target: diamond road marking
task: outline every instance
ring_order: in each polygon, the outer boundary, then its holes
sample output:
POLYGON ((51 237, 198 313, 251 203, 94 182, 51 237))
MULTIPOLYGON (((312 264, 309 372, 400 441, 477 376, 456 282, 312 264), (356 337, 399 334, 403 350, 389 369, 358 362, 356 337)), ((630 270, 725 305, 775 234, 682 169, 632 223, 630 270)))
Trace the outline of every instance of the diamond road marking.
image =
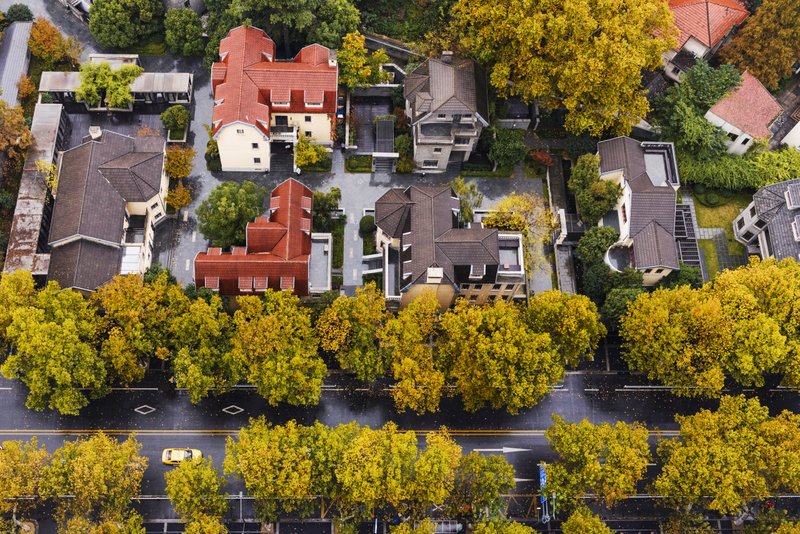
POLYGON ((231 415, 235 415, 240 413, 244 411, 244 409, 240 407, 235 405, 232 405, 222 409, 222 411, 231 415))
POLYGON ((141 405, 133 410, 142 415, 146 415, 151 413, 155 411, 157 409, 148 405, 141 405))

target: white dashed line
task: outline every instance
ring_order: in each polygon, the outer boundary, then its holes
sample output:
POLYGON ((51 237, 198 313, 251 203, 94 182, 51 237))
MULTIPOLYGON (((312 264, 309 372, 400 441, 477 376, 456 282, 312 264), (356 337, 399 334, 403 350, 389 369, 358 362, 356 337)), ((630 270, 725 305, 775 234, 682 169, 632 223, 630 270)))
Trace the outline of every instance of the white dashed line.
POLYGON ((196 242, 196 232, 195 230, 192 234, 192 241, 193 243, 196 242))
POLYGON ((185 269, 187 272, 190 268, 190 259, 186 259, 185 265, 185 269))

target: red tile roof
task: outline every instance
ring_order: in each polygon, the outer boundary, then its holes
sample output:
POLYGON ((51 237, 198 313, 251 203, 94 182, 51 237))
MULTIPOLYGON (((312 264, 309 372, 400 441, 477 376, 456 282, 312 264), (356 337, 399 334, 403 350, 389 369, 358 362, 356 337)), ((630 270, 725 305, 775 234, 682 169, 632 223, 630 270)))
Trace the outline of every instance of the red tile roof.
POLYGON ((679 44, 681 48, 691 36, 710 48, 712 48, 723 39, 734 26, 740 24, 749 16, 749 12, 736 0, 670 0, 669 4, 674 16, 674 22, 680 31, 679 44))
POLYGON ((271 92, 276 91, 276 101, 283 102, 290 94, 290 107, 275 108, 282 112, 293 113, 300 112, 333 114, 336 108, 337 78, 337 67, 329 65, 330 49, 314 43, 302 49, 292 61, 274 61, 275 44, 261 29, 241 26, 231 30, 220 43, 220 60, 212 66, 212 82, 215 104, 212 119, 215 135, 222 126, 238 121, 254 125, 269 136, 271 92), (322 107, 306 107, 305 94, 315 99, 307 102, 318 103, 320 98, 324 98, 322 107))
POLYGON ((762 85, 760 81, 746 71, 742 76, 742 83, 735 91, 715 104, 709 111, 715 115, 754 137, 771 137, 769 126, 782 111, 781 107, 768 90, 762 85))
POLYGON ((195 259, 195 282, 198 287, 209 287, 219 289, 220 293, 233 295, 248 294, 269 288, 276 290, 288 289, 281 280, 294 279, 292 290, 299 295, 308 295, 308 263, 311 250, 311 235, 310 228, 311 214, 310 203, 312 196, 310 189, 294 179, 288 179, 275 188, 270 198, 270 215, 258 217, 247 226, 247 251, 238 250, 246 247, 234 247, 234 253, 221 253, 211 247, 207 253, 200 252, 195 259))

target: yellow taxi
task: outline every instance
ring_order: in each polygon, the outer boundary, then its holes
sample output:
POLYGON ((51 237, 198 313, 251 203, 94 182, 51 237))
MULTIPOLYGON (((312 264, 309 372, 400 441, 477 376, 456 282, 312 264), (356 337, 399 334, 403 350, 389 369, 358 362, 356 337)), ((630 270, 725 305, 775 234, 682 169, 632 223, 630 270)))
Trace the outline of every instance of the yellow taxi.
POLYGON ((169 448, 162 451, 162 463, 168 465, 176 465, 188 460, 198 460, 202 458, 201 450, 188 448, 169 448))

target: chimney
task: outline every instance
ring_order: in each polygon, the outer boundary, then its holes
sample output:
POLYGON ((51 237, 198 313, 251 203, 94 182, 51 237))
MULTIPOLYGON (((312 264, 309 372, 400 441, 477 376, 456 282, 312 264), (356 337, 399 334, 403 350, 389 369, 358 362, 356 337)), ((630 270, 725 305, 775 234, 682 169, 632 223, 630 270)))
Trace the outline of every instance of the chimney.
POLYGON ((102 136, 102 129, 98 126, 90 126, 89 129, 89 136, 90 136, 92 140, 100 140, 102 136))
POLYGON ((442 51, 441 56, 440 58, 442 62, 446 63, 451 64, 453 59, 454 54, 453 51, 442 51))

